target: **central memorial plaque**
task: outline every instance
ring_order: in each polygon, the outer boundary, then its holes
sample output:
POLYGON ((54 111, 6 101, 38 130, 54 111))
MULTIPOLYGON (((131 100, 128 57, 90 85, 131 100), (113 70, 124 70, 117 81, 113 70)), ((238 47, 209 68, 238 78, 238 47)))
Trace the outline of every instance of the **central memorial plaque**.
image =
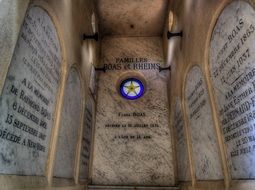
POLYGON ((253 7, 246 1, 234 1, 225 8, 219 17, 215 26, 211 39, 209 59, 209 65, 216 98, 217 107, 223 135, 225 140, 226 148, 230 170, 233 179, 248 179, 255 178, 255 172, 254 168, 255 162, 255 18, 255 12, 253 7))
POLYGON ((0 100, 0 173, 10 174, 33 175, 44 175, 45 166, 48 154, 49 142, 54 121, 54 112, 57 92, 59 84, 61 63, 61 50, 56 29, 50 17, 46 11, 38 7, 29 7, 23 23, 10 66, 0 100))
POLYGON ((191 138, 193 158, 195 166, 195 171, 196 179, 201 180, 218 180, 223 179, 218 143, 216 136, 216 132, 212 118, 212 114, 208 94, 207 89, 205 85, 204 78, 201 70, 198 66, 194 66, 189 72, 186 79, 185 95, 186 101, 186 108, 189 121, 189 130, 191 138))
MULTIPOLYGON (((174 184, 174 169, 172 159, 172 151, 171 138, 169 126, 169 116, 167 92, 168 71, 159 73, 158 68, 163 62, 162 47, 162 38, 155 38, 105 38, 102 42, 102 64, 106 69, 106 73, 99 74, 97 112, 96 119, 92 174, 92 184, 99 185, 132 185, 147 186, 154 185, 169 186, 174 184), (143 94, 137 99, 124 98, 120 92, 122 77, 126 78, 141 78, 145 89, 143 94)), ((141 84, 133 79, 124 84, 124 88, 123 92, 133 97, 141 91, 141 84)))

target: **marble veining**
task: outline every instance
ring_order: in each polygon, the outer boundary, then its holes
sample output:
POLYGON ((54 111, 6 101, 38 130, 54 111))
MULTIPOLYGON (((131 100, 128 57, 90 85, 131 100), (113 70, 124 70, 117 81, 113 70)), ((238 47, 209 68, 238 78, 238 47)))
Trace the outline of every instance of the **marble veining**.
POLYGON ((93 98, 91 97, 93 96, 88 96, 88 100, 87 98, 86 103, 84 114, 83 129, 82 145, 81 149, 80 162, 80 179, 88 179, 89 175, 89 169, 90 161, 91 149, 92 141, 91 143, 92 136, 93 120, 93 116, 95 103, 93 98))
POLYGON ((178 180, 183 181, 190 181, 191 179, 189 164, 189 160, 187 146, 187 142, 184 125, 184 121, 183 114, 181 108, 181 102, 179 97, 176 98, 175 107, 173 121, 173 126, 175 131, 176 141, 176 147, 178 174, 178 180))
POLYGON ((54 121, 54 114, 57 92, 59 84, 61 65, 61 50, 56 29, 50 17, 46 11, 38 7, 29 7, 23 23, 5 82, 2 94, 0 100, 0 173, 8 174, 29 175, 44 175, 48 153, 49 143, 51 135, 51 131, 54 121))
POLYGON ((138 62, 126 63, 119 64, 122 69, 110 69, 114 65, 118 65, 118 58, 147 58, 145 67, 151 63, 163 64, 163 60, 161 38, 156 37, 150 38, 105 38, 102 42, 102 60, 101 67, 105 64, 108 68, 107 72, 99 74, 98 91, 98 98, 96 120, 94 150, 92 173, 92 184, 101 185, 161 185, 163 186, 172 185, 174 180, 174 174, 173 170, 171 140, 169 125, 169 116, 166 81, 168 80, 168 72, 159 73, 158 68, 152 69, 124 69, 128 65, 132 68, 138 62), (127 100, 120 96, 117 88, 119 79, 124 75, 132 76, 134 73, 143 76, 146 82, 146 92, 141 98, 133 101, 127 100), (139 113, 143 116, 134 116, 133 113, 139 113), (135 127, 135 124, 143 125, 135 127))
POLYGON ((198 66, 194 66, 189 72, 186 79, 185 96, 186 111, 188 116, 189 122, 189 132, 191 137, 192 149, 192 153, 195 166, 195 171, 196 179, 201 180, 218 180, 223 179, 222 169, 219 151, 218 140, 217 142, 216 132, 213 121, 212 117, 212 113, 207 90, 204 78, 201 70, 198 66))
POLYGON ((254 113, 255 109, 254 98, 255 90, 254 86, 255 82, 255 19, 255 12, 253 7, 246 1, 234 1, 226 7, 220 15, 213 31, 210 44, 209 61, 210 75, 214 89, 216 100, 216 105, 218 112, 218 116, 221 124, 222 132, 225 142, 229 166, 232 178, 235 179, 255 179, 255 173, 254 167, 255 161, 255 140, 254 113))
POLYGON ((163 33, 164 21, 167 13, 168 1, 166 0, 122 0, 121 3, 117 0, 97 0, 98 11, 100 20, 100 30, 101 34, 106 35, 131 36, 159 36, 163 33))
POLYGON ((71 67, 68 77, 65 92, 63 107, 61 117, 61 124, 58 137, 57 149, 55 162, 53 175, 56 177, 72 178, 74 175, 75 161, 77 148, 77 144, 79 139, 78 134, 80 128, 81 118, 82 103, 81 94, 81 87, 80 80, 77 70, 71 67))
POLYGON ((27 0, 23 0, 22 2, 19 0, 4 0, 0 1, 0 24, 1 28, 0 35, 0 58, 1 56, 0 63, 0 94, 1 94, 5 80, 5 79, 8 69, 9 64, 10 64, 13 53, 16 43, 18 39, 20 28, 21 27, 29 1, 27 0))

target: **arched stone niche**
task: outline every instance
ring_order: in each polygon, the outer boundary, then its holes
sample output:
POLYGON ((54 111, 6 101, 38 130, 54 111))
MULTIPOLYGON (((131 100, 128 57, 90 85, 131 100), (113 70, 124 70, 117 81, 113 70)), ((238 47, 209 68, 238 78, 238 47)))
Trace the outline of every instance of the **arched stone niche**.
POLYGON ((61 122, 58 137, 56 156, 53 177, 73 178, 74 176, 75 161, 76 159, 77 145, 79 140, 79 136, 78 134, 80 129, 81 123, 82 100, 81 89, 81 83, 79 75, 76 69, 72 67, 69 72, 68 78, 67 79, 64 98, 63 107, 61 115, 61 122))
POLYGON ((255 115, 255 59, 255 12, 253 7, 246 1, 233 1, 224 8, 218 19, 212 34, 210 45, 209 60, 210 77, 212 82, 215 96, 218 115, 226 148, 228 164, 229 166, 231 175, 233 179, 248 179, 255 178, 255 172, 254 168, 255 160, 255 127, 254 123, 255 115))
POLYGON ((54 115, 57 92, 60 81, 61 63, 61 48, 56 28, 50 16, 44 9, 37 6, 31 6, 27 11, 20 33, 9 69, 0 100, 0 173, 7 174, 32 175, 44 175, 49 146, 51 131, 54 121, 54 115))
POLYGON ((207 90, 202 72, 199 66, 193 66, 187 74, 185 90, 185 97, 186 105, 185 105, 188 118, 189 129, 189 133, 191 138, 192 155, 194 163, 195 174, 196 180, 218 180, 223 179, 222 169, 217 138, 212 117, 212 113, 207 90))
POLYGON ((176 99, 174 111, 173 125, 175 133, 176 139, 176 148, 177 160, 178 176, 178 180, 181 181, 190 181, 191 179, 189 167, 189 162, 187 145, 186 132, 185 134, 184 121, 183 114, 181 108, 181 102, 179 97, 176 98, 176 99))

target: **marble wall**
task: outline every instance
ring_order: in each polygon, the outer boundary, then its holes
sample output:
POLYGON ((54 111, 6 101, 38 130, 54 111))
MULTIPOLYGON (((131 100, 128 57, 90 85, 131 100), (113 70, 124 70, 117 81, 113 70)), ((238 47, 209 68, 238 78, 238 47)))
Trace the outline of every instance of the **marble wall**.
POLYGON ((1 27, 0 36, 0 58, 1 56, 0 63, 0 94, 1 94, 5 79, 8 69, 15 47, 19 34, 20 30, 26 11, 29 1, 29 0, 4 0, 0 1, 0 29, 1 27))
POLYGON ((188 151, 187 146, 187 141, 186 134, 185 130, 184 123, 183 113, 181 109, 181 102, 179 97, 176 98, 175 107, 173 121, 173 125, 175 133, 176 143, 176 153, 178 172, 178 180, 183 181, 190 181, 191 179, 189 163, 188 151))
POLYGON ((92 184, 101 185, 138 185, 142 186, 157 185, 166 186, 174 184, 174 172, 172 152, 171 138, 169 126, 169 115, 167 93, 167 89, 168 71, 159 72, 158 67, 163 66, 162 39, 159 37, 137 37, 135 38, 104 38, 102 42, 102 52, 101 67, 105 65, 106 73, 100 72, 98 86, 98 98, 96 118, 95 136, 92 172, 92 184), (127 100, 120 96, 119 89, 119 83, 122 78, 135 76, 142 79, 146 88, 145 93, 141 98, 134 100, 127 100))
POLYGON ((95 103, 93 98, 89 95, 87 101, 86 99, 86 104, 84 114, 83 128, 82 145, 81 153, 80 158, 81 156, 80 165, 80 178, 81 180, 88 179, 89 175, 90 157, 91 153, 92 137, 93 119, 94 119, 93 116, 95 103))
POLYGON ((71 68, 68 77, 66 85, 65 93, 62 112, 61 117, 61 124, 58 137, 57 149, 54 170, 54 174, 53 172, 54 177, 73 178, 74 174, 75 163, 76 159, 77 145, 79 141, 79 136, 78 134, 80 129, 81 123, 82 101, 81 84, 78 72, 75 68, 71 68))
POLYGON ((216 131, 214 125, 212 117, 212 113, 207 90, 202 72, 199 66, 193 66, 189 72, 186 79, 185 93, 186 109, 187 115, 188 117, 189 131, 191 138, 192 150, 192 154, 194 162, 195 172, 196 179, 201 180, 218 180, 223 179, 222 169, 218 143, 216 135, 216 131))
POLYGON ((56 29, 48 13, 41 8, 37 7, 30 7, 25 17, 16 46, 0 100, 0 173, 9 174, 38 175, 44 175, 48 152, 51 131, 54 121, 54 112, 59 82, 61 66, 61 50, 56 29))
POLYGON ((61 112, 60 108, 63 101, 64 93, 64 87, 68 73, 65 71, 74 63, 79 63, 78 67, 82 73, 83 87, 88 92, 88 80, 84 79, 89 76, 91 62, 96 63, 98 58, 96 50, 100 45, 91 40, 82 42, 81 34, 92 31, 91 24, 91 15, 93 11, 93 2, 90 0, 57 1, 53 0, 48 1, 26 0, 0 0, 0 91, 1 95, 0 100, 0 178, 1 190, 34 189, 50 189, 61 186, 68 186, 68 189, 84 189, 84 185, 74 185, 73 180, 63 179, 54 179, 52 184, 51 174, 52 164, 54 159, 53 154, 56 143, 56 137, 51 140, 51 134, 55 137, 59 134, 54 133, 59 124, 61 112), (45 7, 45 11, 38 7, 34 8, 28 7, 36 5, 41 7, 45 7), (25 17, 27 10, 29 15, 25 17))
POLYGON ((255 172, 254 168, 255 160, 255 96, 255 26, 255 10, 248 2, 242 1, 234 1, 225 8, 218 19, 211 38, 209 59, 210 75, 213 84, 221 127, 225 142, 231 175, 233 179, 240 179, 255 178, 255 172))

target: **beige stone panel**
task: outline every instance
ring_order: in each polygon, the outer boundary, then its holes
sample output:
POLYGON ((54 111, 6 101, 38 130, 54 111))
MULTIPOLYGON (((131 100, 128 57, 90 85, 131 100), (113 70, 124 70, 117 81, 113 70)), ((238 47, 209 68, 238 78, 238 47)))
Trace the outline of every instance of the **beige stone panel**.
POLYGON ((255 178, 255 173, 254 168, 250 165, 254 165, 255 159, 255 138, 254 117, 253 115, 255 103, 254 96, 255 91, 254 84, 255 69, 254 66, 255 57, 254 56, 255 24, 254 20, 255 16, 254 8, 248 3, 243 1, 235 1, 224 8, 218 19, 213 32, 210 45, 209 63, 210 71, 210 75, 213 85, 216 99, 216 103, 222 131, 227 150, 228 162, 231 173, 232 179, 240 179, 255 178))

